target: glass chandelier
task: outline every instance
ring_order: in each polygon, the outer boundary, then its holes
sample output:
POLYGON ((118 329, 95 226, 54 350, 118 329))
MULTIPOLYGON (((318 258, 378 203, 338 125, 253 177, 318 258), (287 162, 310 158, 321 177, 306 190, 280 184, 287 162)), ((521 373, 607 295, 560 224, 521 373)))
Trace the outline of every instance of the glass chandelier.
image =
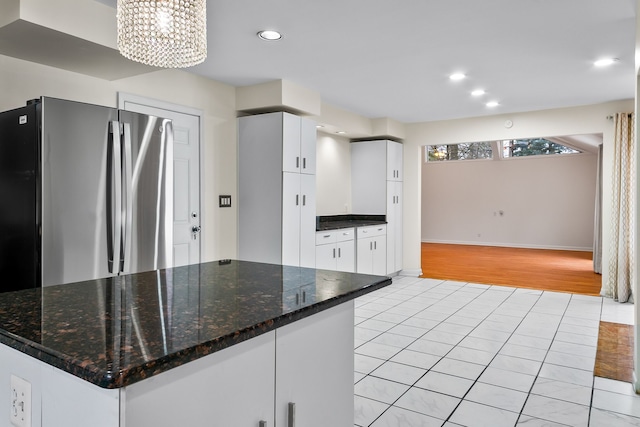
POLYGON ((117 42, 120 53, 131 60, 154 66, 165 68, 180 68, 189 67, 203 62, 207 55, 206 18, 206 0, 117 0, 117 42))

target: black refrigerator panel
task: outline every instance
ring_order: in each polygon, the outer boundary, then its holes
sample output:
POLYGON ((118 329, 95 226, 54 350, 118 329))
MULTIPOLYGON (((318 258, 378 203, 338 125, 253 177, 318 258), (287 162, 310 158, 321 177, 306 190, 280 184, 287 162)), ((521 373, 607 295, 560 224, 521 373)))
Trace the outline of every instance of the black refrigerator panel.
POLYGON ((0 292, 6 292, 37 287, 41 287, 40 264, 40 230, 38 181, 39 175, 40 104, 32 104, 22 108, 0 113, 0 292))

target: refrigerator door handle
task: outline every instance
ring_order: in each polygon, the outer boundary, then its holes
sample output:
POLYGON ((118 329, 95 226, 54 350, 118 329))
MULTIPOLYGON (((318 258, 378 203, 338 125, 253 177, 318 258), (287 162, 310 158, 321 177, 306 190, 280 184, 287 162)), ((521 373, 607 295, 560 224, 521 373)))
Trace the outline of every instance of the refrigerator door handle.
POLYGON ((131 260, 133 211, 133 177, 132 172, 133 168, 132 161, 132 140, 131 127, 130 123, 123 123, 124 133, 124 146, 122 162, 123 162, 124 182, 122 186, 122 190, 125 196, 125 201, 126 205, 122 211, 123 225, 123 245, 121 267, 120 272, 130 272, 131 268, 130 264, 131 260))
POLYGON ((122 204, 122 178, 121 155, 120 122, 112 120, 110 128, 112 138, 111 151, 110 156, 111 160, 108 168, 107 191, 108 201, 110 205, 107 210, 108 214, 107 227, 108 225, 108 262, 109 272, 117 274, 120 270, 121 248, 121 240, 122 226, 121 222, 122 204))

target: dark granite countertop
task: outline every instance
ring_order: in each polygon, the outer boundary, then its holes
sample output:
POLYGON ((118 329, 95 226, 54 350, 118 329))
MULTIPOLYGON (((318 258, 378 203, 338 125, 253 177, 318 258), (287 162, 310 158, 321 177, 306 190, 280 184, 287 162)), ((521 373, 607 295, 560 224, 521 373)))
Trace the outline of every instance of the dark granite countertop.
POLYGON ((360 227, 374 225, 387 224, 385 215, 363 215, 349 214, 347 215, 341 215, 319 216, 316 217, 316 231, 323 231, 337 229, 356 227, 360 227))
POLYGON ((118 277, 15 292, 0 293, 0 342, 78 377, 104 388, 117 388, 129 385, 355 298, 390 284, 392 279, 384 277, 239 261, 219 261, 118 277), (301 288, 306 291, 306 305, 296 305, 296 294, 301 288))

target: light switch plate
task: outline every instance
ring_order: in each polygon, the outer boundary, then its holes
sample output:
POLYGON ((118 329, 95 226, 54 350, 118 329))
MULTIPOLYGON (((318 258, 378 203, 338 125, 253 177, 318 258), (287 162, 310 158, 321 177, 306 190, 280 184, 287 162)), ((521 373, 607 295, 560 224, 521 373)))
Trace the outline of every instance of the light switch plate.
POLYGON ((230 207, 232 206, 231 201, 231 195, 219 195, 219 207, 230 207))

